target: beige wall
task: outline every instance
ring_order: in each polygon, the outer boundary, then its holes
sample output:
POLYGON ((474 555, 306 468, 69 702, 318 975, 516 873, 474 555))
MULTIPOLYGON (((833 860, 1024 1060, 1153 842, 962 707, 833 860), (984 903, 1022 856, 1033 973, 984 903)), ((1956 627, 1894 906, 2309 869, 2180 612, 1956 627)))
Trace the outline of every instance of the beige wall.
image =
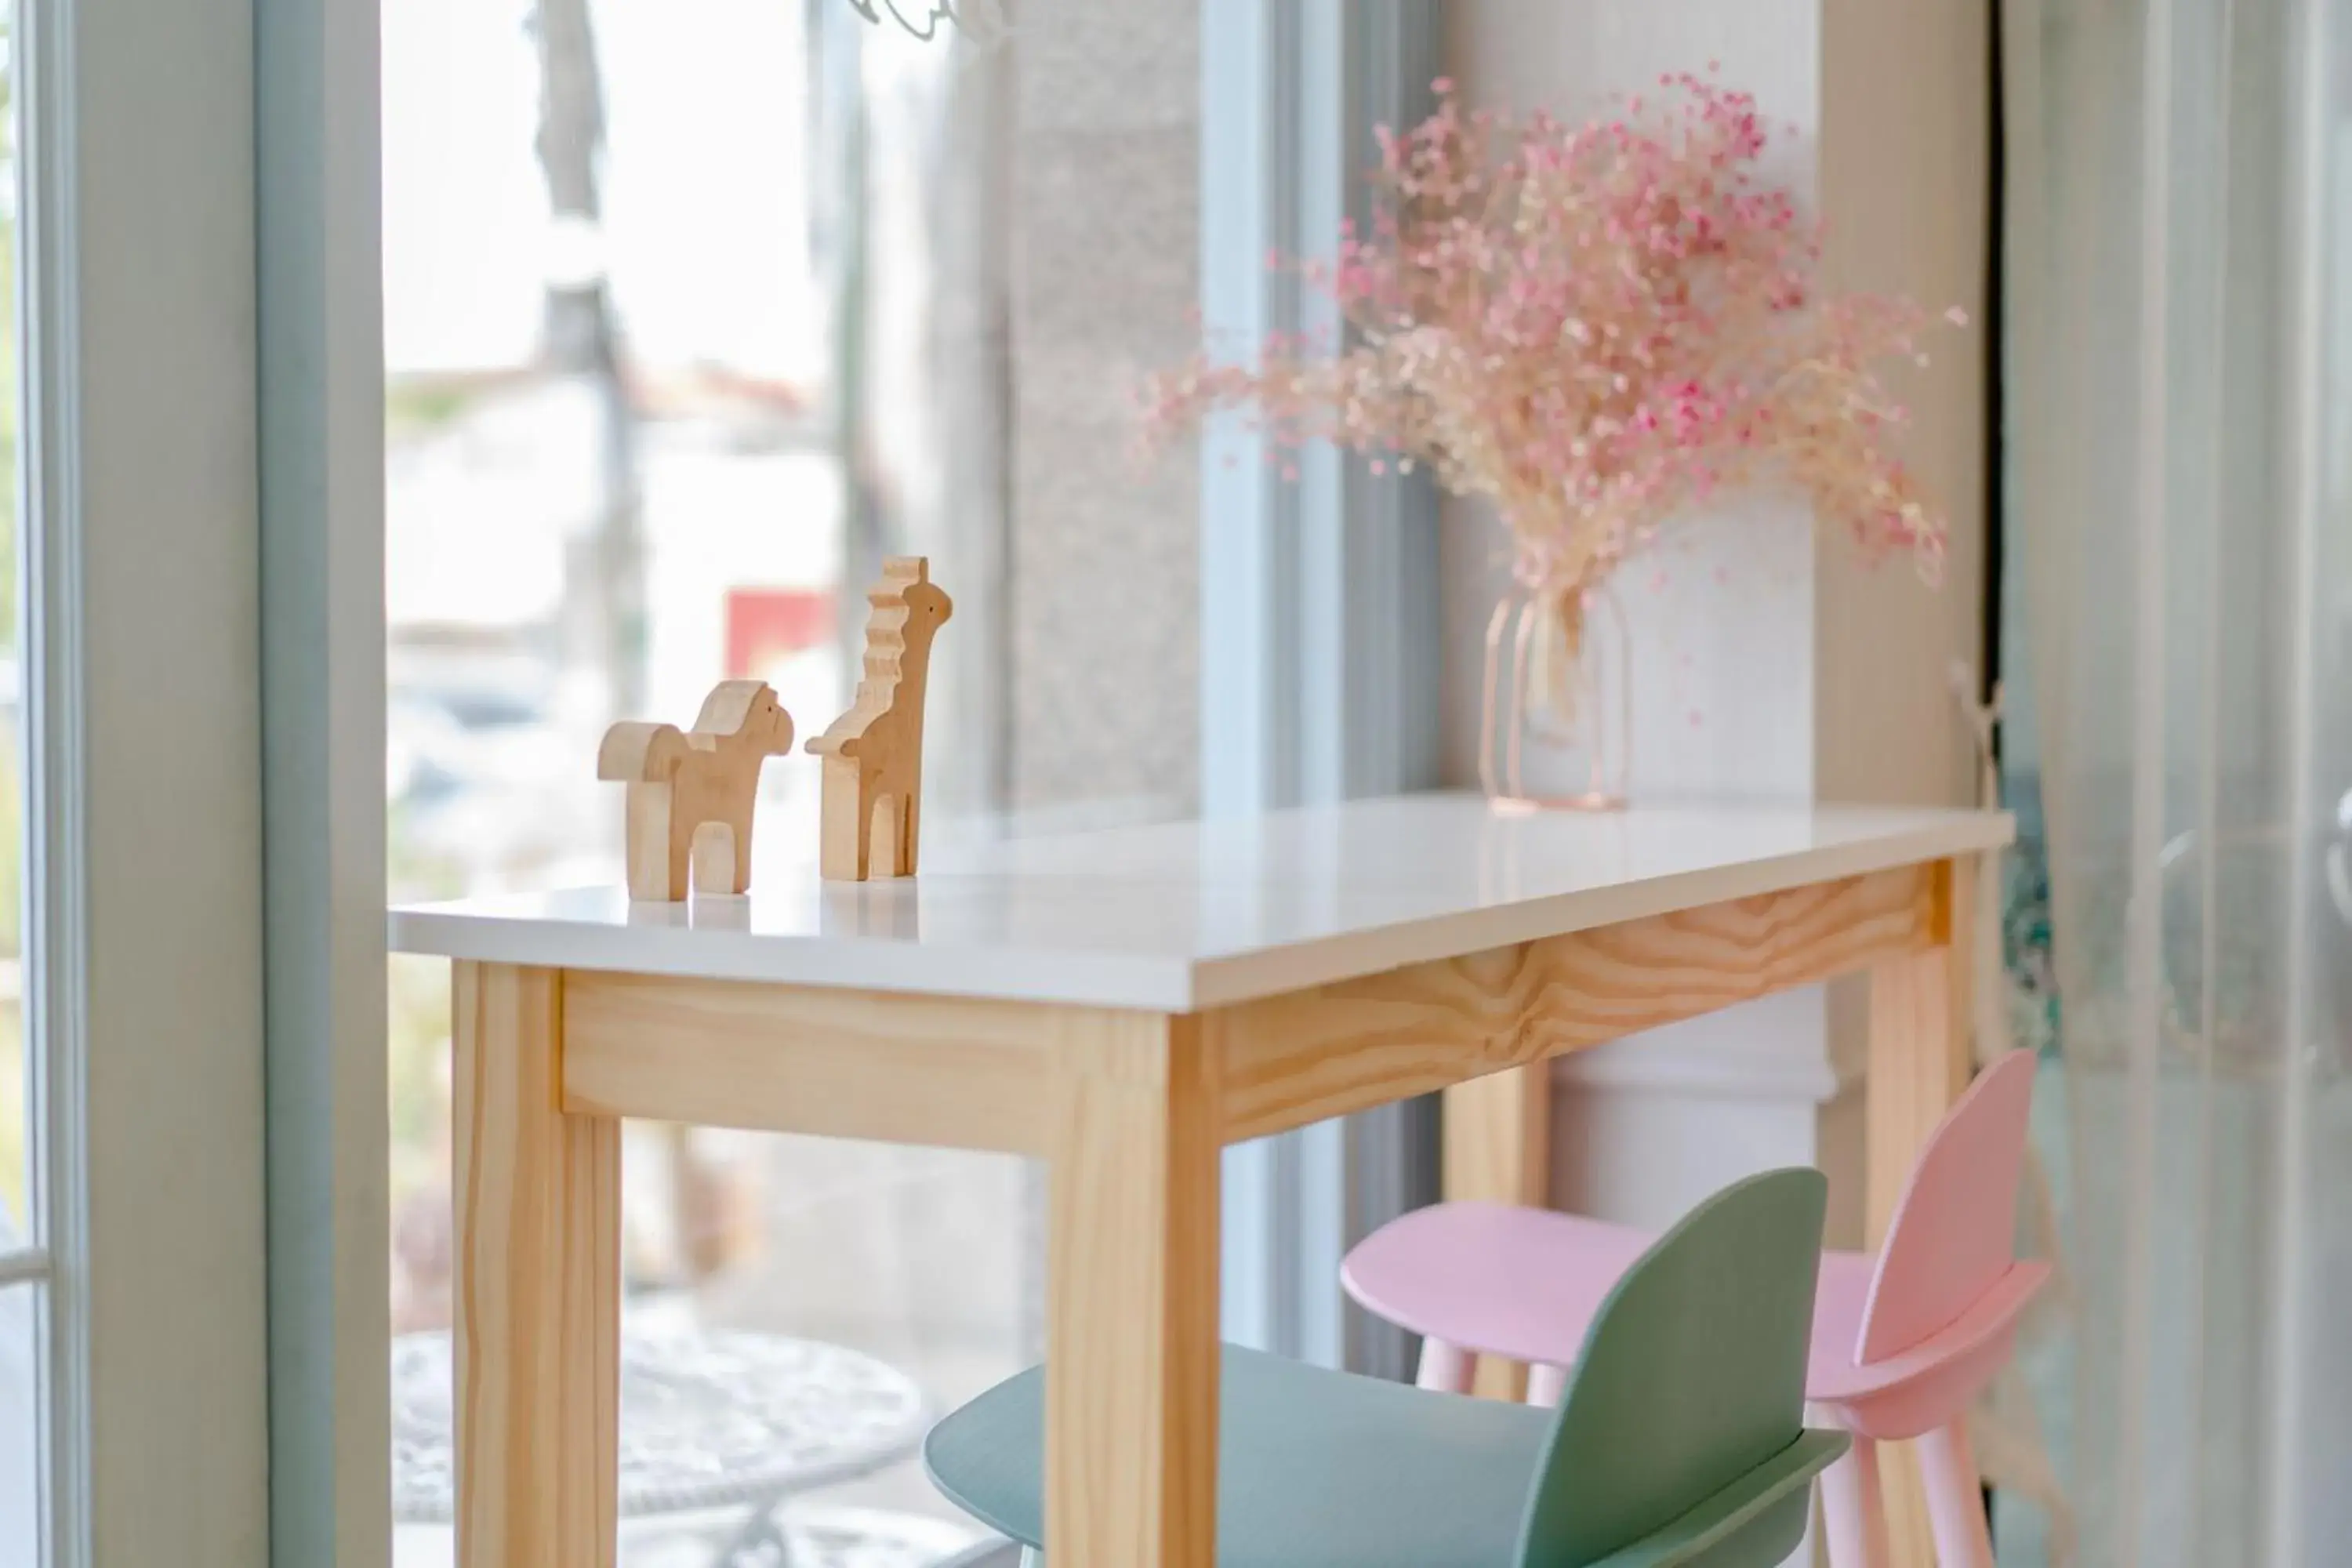
POLYGON ((1982 321, 1988 267, 1990 95, 1987 27, 1983 6, 1962 0, 1823 0, 1820 163, 1830 277, 1842 287, 1905 293, 1939 309, 1957 304, 1969 312, 1970 327, 1937 334, 1927 370, 1901 367, 1896 383, 1916 420, 1906 455, 1950 518, 1949 556, 1943 587, 1932 591, 1904 569, 1865 571, 1847 551, 1822 550, 1816 561, 1816 791, 1819 799, 1940 804, 1972 800, 1974 766, 1948 689, 1952 660, 1980 668, 1984 556, 1984 385, 1989 326, 1982 321))

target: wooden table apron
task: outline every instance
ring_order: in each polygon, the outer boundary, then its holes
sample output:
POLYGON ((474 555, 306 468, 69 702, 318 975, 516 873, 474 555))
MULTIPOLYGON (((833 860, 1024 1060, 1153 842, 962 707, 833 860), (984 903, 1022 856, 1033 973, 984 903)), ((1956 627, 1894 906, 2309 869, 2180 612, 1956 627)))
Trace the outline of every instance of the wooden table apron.
MULTIPOLYGON (((1047 1527, 1056 1568, 1206 1568, 1213 1559, 1221 1146, 1413 1095, 1448 1089, 1448 1175, 1455 1190, 1528 1197, 1528 1171, 1540 1172, 1540 1075, 1525 1070, 1559 1055, 1784 989, 1863 971, 1872 975, 1867 1120, 1870 1226, 1883 1227, 1912 1155, 1966 1079, 1963 953, 1973 861, 1932 861, 1607 925, 1202 1012, 1171 1014, 458 961, 455 967, 458 1556, 467 1568, 607 1568, 615 1561, 621 1116, 1017 1152, 1051 1162, 1047 1527)), ((1926 1563, 1925 1538, 1905 1520, 1895 1561, 1926 1563)))

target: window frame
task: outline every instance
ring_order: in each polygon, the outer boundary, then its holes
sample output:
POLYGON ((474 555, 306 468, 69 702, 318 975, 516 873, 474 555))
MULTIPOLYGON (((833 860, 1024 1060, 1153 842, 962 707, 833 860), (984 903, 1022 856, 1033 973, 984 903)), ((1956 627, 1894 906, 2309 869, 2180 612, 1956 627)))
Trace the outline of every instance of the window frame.
POLYGON ((383 1568, 391 1560, 389 1215, 386 992, 384 485, 380 13, 370 0, 255 0, 256 317, 261 742, 267 1024, 269 1560, 284 1568, 383 1568))
POLYGON ((268 1543, 267 1315, 264 1308, 260 709, 256 658, 252 16, 248 0, 193 0, 169 8, 101 0, 19 5, 23 436, 19 483, 26 730, 26 1037, 36 1108, 33 1237, 49 1264, 36 1319, 47 1426, 41 1487, 48 1560, 57 1568, 115 1562, 257 1563, 268 1543))

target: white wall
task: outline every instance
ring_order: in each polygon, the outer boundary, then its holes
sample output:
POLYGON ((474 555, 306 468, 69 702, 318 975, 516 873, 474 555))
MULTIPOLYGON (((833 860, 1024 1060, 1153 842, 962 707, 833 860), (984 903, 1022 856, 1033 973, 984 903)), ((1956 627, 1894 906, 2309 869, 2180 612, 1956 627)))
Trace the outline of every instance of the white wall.
MULTIPOLYGON (((1787 798, 1811 795, 1811 552, 1803 521, 1784 507, 1763 502, 1707 518, 1685 542, 1629 570, 1620 589, 1634 637, 1632 787, 1644 799, 1684 793, 1787 798)), ((1608 109, 1611 95, 1654 88, 1658 74, 1723 61, 1726 80, 1755 93, 1769 117, 1811 126, 1818 120, 1816 0, 1680 0, 1669 6, 1628 0, 1553 5, 1546 0, 1461 0, 1449 10, 1452 69, 1471 100, 1581 117, 1608 109)), ((1447 763, 1453 778, 1475 781, 1482 630, 1503 580, 1498 531, 1485 504, 1449 500, 1446 506, 1447 763)), ((1772 152, 1777 171, 1809 194, 1812 188, 1811 149, 1793 136, 1772 152)))
MULTIPOLYGON (((1628 570, 1620 587, 1635 638, 1632 788, 1636 800, 1687 796, 1932 802, 1965 800, 1972 777, 1947 684, 1952 658, 1977 658, 1982 539, 1981 335, 1948 332, 1932 368, 1905 377, 1916 417, 1907 455, 1951 514, 1950 570, 1940 594, 1927 590, 1903 564, 1867 573, 1790 504, 1755 501, 1699 519, 1675 547, 1628 570)), ((1720 64, 1724 82, 1756 94, 1765 114, 1786 126, 1770 153, 1778 172, 1818 205, 1830 227, 1826 259, 1834 281, 1979 310, 1983 296, 1990 98, 1984 12, 1967 0, 1456 0, 1448 12, 1451 68, 1473 101, 1586 116, 1617 94, 1653 89, 1659 74, 1720 64)), ((1858 1126, 1859 996, 1806 990, 1559 1063, 1553 1195, 1561 1205, 1639 1221, 1661 1221, 1744 1170, 1811 1157, 1832 1172, 1832 1238, 1858 1236, 1858 1126)), ((1501 579, 1496 529, 1484 506, 1448 500, 1445 549, 1447 771, 1455 783, 1475 783, 1481 639, 1501 579)))

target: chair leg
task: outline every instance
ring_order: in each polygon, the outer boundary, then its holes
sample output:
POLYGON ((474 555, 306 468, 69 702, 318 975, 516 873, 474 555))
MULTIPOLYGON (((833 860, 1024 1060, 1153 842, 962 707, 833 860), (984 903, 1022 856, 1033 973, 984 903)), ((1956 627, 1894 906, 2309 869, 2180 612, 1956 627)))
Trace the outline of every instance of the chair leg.
POLYGON ((1529 1368, 1526 1402, 1533 1406, 1553 1407, 1558 1405, 1565 1391, 1567 1373, 1565 1368, 1547 1363, 1532 1363, 1529 1368))
POLYGON ((1931 1528, 1940 1568, 1992 1568, 1993 1561, 1982 1488, 1963 1417, 1956 1416, 1952 1421, 1922 1436, 1916 1442, 1931 1528))
POLYGON ((1044 1568, 1045 1559, 1042 1552, 1033 1548, 1024 1548, 1021 1554, 1021 1568, 1044 1568))
POLYGON ((1823 1521, 1830 1568, 1886 1568, 1888 1555, 1877 1447, 1872 1439, 1855 1433, 1849 1450, 1822 1473, 1821 1483, 1823 1521))
POLYGON ((1422 1389, 1466 1394, 1471 1391, 1475 1367, 1475 1356, 1454 1344, 1433 1337, 1424 1337, 1418 1366, 1417 1384, 1422 1389))

